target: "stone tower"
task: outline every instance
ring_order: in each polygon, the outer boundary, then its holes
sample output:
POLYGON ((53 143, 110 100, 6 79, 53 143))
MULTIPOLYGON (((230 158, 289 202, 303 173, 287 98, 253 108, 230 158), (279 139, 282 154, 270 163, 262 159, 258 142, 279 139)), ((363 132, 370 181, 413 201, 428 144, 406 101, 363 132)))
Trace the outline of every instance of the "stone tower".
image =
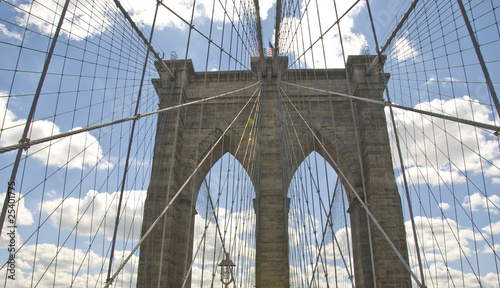
MULTIPOLYGON (((401 203, 395 180, 383 106, 290 85, 286 82, 294 83, 323 90, 355 95, 359 97, 381 100, 388 76, 369 68, 375 56, 350 56, 345 69, 313 70, 290 70, 280 74, 287 66, 286 57, 277 57, 273 66, 273 58, 252 58, 252 71, 195 73, 191 60, 164 61, 175 72, 173 77, 157 63, 160 79, 153 80, 162 108, 193 101, 251 85, 260 81, 262 88, 258 105, 259 112, 257 152, 252 160, 253 166, 246 165, 244 152, 236 148, 246 123, 235 123, 227 133, 223 133, 255 89, 246 89, 233 94, 217 105, 218 100, 191 105, 159 114, 155 146, 152 176, 144 209, 143 233, 147 230, 188 177, 196 171, 188 185, 168 210, 167 217, 162 219, 141 247, 137 287, 157 287, 160 280, 160 287, 181 287, 192 259, 193 233, 196 197, 203 180, 211 168, 208 161, 202 162, 203 157, 210 157, 212 164, 227 152, 235 156, 250 174, 256 193, 254 204, 256 215, 256 288, 290 287, 288 251, 288 187, 297 167, 311 152, 316 151, 341 172, 360 196, 404 258, 408 257, 401 203), (301 145, 302 153, 294 153, 295 163, 288 163, 283 154, 283 102, 279 99, 277 83, 285 90, 290 100, 305 119, 310 119, 309 126, 295 122, 299 140, 294 145, 301 145)), ((354 270, 356 287, 377 287, 410 287, 410 277, 382 235, 369 219, 353 192, 346 189, 351 223, 354 270)), ((300 151, 295 147, 286 147, 291 151, 300 151)), ((188 278, 186 288, 191 286, 188 278)))

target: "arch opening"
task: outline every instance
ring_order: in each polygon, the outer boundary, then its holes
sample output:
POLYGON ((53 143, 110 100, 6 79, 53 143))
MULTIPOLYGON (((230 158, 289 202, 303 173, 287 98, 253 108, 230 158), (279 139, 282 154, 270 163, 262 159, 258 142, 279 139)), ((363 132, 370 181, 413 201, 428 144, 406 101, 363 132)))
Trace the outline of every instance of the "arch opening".
POLYGON ((252 287, 255 283, 255 229, 256 217, 253 208, 253 202, 255 198, 255 190, 249 174, 240 162, 231 153, 226 152, 211 168, 204 178, 199 189, 196 204, 197 213, 194 220, 193 249, 191 280, 191 287, 209 287, 218 286, 220 282, 220 268, 218 264, 225 258, 225 253, 229 253, 231 260, 236 264, 231 274, 237 287, 252 287))
POLYGON ((290 202, 288 224, 290 279, 291 287, 327 287, 329 283, 337 283, 337 287, 352 286, 354 281, 353 276, 353 269, 350 218, 347 212, 349 202, 341 180, 336 172, 326 159, 314 150, 298 166, 292 178, 288 191, 290 202))

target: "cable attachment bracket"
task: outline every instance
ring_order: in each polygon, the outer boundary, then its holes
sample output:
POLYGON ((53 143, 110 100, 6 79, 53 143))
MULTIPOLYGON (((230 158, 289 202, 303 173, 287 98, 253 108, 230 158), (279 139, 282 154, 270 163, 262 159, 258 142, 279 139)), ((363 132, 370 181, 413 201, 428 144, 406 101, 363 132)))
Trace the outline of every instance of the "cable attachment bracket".
POLYGON ((105 284, 104 288, 105 287, 108 287, 113 284, 114 280, 111 276, 110 278, 106 279, 105 284))
POLYGON ((18 143, 22 145, 21 146, 20 148, 23 148, 26 152, 30 147, 32 145, 28 144, 30 143, 30 139, 28 138, 22 138, 24 139, 20 139, 18 143))

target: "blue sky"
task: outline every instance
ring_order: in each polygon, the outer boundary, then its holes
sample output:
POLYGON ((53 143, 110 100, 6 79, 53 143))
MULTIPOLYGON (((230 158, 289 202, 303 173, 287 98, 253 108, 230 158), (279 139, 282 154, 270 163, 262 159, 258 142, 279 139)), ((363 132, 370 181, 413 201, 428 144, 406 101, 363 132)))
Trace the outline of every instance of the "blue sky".
MULTIPOLYGON (((130 122, 81 134, 53 143, 50 150, 43 145, 32 147, 27 152, 30 156, 21 164, 15 188, 24 195, 19 207, 19 243, 26 243, 24 255, 19 255, 19 270, 24 281, 30 282, 35 243, 45 243, 44 254, 38 252, 36 273, 43 273, 42 263, 49 262, 57 246, 65 248, 60 253, 84 255, 91 242, 92 257, 85 257, 87 271, 79 273, 75 280, 84 283, 85 273, 96 283, 101 264, 106 261, 114 214, 106 211, 115 200, 123 172, 124 158, 131 126, 130 122), (86 211, 77 231, 73 231, 75 211, 86 211), (39 234, 34 233, 39 220, 43 224, 39 234), (68 197, 62 207, 60 197, 68 197), (96 218, 90 211, 98 211, 96 218)), ((489 277, 486 283, 498 284, 493 254, 482 237, 497 244, 500 231, 498 185, 500 181, 500 156, 497 139, 487 132, 395 109, 398 129, 405 148, 403 157, 416 203, 418 219, 426 243, 440 243, 455 247, 454 235, 460 232, 463 245, 473 258, 478 255, 482 275, 489 277), (432 228, 445 226, 438 239, 427 238, 432 228), (476 228, 468 220, 472 215, 476 228)), ((30 138, 34 139, 130 116, 134 111, 146 49, 119 17, 103 7, 105 2, 81 1, 77 9, 70 4, 70 20, 65 24, 38 104, 30 138)), ((439 12, 411 20, 389 48, 386 69, 392 75, 388 90, 392 101, 410 107, 441 112, 486 123, 498 123, 475 55, 455 8, 448 9, 443 1, 439 12)), ((43 0, 31 7, 26 0, 0 2, 0 93, 1 147, 18 142, 37 84, 57 18, 50 10, 56 8, 53 1, 43 0), (23 12, 33 8, 32 15, 23 12)), ((120 251, 129 250, 139 234, 142 205, 149 179, 154 141, 156 116, 138 120, 131 164, 132 173, 140 177, 129 177, 126 187, 128 203, 124 223, 136 223, 119 229, 120 251)), ((181 60, 186 54, 188 27, 162 7, 154 33, 154 46, 169 59, 173 50, 181 60)), ((366 44, 372 54, 376 51, 365 5, 363 0, 341 23, 346 54, 358 54, 366 44)), ((234 53, 238 41, 229 24, 223 25, 224 15, 220 9, 215 11, 213 26, 210 32, 211 2, 198 0, 194 26, 230 53, 234 53)), ((187 57, 194 60, 195 71, 243 69, 212 45, 207 55, 208 41, 193 31, 187 57)), ((498 68, 498 26, 491 13, 474 21, 479 41, 495 85, 500 83, 498 68)), ((325 56, 321 45, 315 45, 300 63, 315 68, 337 68, 343 65, 336 27, 324 37, 325 56)), ((408 1, 371 1, 379 41, 384 40, 409 5, 408 1)), ((304 31, 309 31, 313 42, 320 34, 320 27, 329 27, 334 20, 331 2, 319 1, 321 8, 308 14, 311 25, 303 22, 304 31)), ((144 32, 149 34, 155 1, 122 1, 144 32)), ((149 79, 158 77, 150 58, 139 113, 156 110, 158 99, 149 79)), ((267 51, 267 40, 274 37, 274 1, 260 1, 264 50, 267 51)), ((444 262, 435 247, 429 248, 429 266, 438 280, 446 282, 446 275, 440 272, 444 262)), ((13 152, 0 155, 0 179, 8 182, 14 157, 13 152)), ((67 282, 79 266, 69 260, 56 276, 45 278, 48 284, 56 279, 67 282)), ((172 1, 167 5, 189 20, 191 3, 172 1)), ((455 255, 448 258, 453 269, 459 270, 464 260, 455 255)), ((485 3, 472 9, 476 16, 489 10, 485 3)), ((237 56, 247 67, 250 62, 249 56, 239 50, 237 56)), ((292 59, 303 50, 295 48, 284 52, 292 59)), ((339 15, 350 6, 347 0, 339 4, 339 15)), ((299 19, 290 16, 282 22, 298 25, 299 19)), ((309 34, 299 34, 298 39, 309 39, 309 34)), ((426 2, 431 12, 439 9, 426 2)), ((474 281, 466 264, 467 278, 474 281)))

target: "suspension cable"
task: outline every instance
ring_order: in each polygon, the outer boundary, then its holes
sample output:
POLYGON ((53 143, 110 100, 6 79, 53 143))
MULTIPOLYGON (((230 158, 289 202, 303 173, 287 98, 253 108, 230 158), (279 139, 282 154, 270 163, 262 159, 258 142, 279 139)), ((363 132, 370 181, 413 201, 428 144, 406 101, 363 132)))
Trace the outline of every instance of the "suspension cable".
MULTIPOLYGON (((479 128, 495 131, 493 135, 500 136, 496 131, 500 131, 500 126, 496 126, 488 124, 456 117, 451 116, 413 108, 408 107, 392 103, 393 102, 370 99, 352 95, 336 92, 326 90, 292 83, 283 81, 281 81, 282 83, 293 86, 332 95, 339 96, 351 99, 358 100, 369 103, 386 106, 417 113, 434 117, 442 119, 456 122, 473 126, 479 128)), ((2 152, 0 148, 0 153, 2 152)))
POLYGON ((54 135, 33 140, 30 140, 26 142, 0 148, 0 154, 3 153, 18 149, 26 149, 32 146, 54 140, 78 134, 84 132, 90 131, 125 122, 130 121, 137 120, 140 118, 157 114, 181 108, 195 104, 205 102, 230 95, 253 87, 259 84, 259 82, 250 85, 239 89, 213 96, 194 101, 176 105, 141 114, 137 114, 137 115, 105 123, 87 127, 73 130, 66 132, 54 135))

